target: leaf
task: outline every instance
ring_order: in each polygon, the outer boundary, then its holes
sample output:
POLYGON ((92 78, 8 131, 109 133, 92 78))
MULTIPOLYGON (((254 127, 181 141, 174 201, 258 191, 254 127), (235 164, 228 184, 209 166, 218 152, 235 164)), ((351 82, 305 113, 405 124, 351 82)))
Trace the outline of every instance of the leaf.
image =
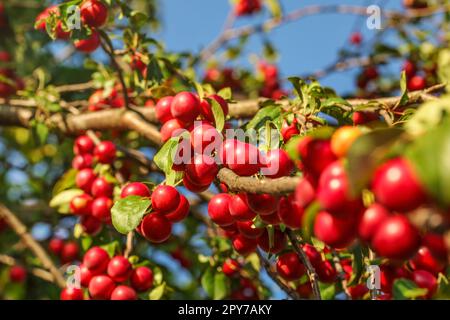
POLYGON ((278 105, 270 105, 260 109, 253 118, 246 126, 246 130, 253 129, 257 130, 261 127, 268 121, 272 121, 281 116, 281 107, 278 105))
POLYGON ((282 16, 282 9, 279 0, 266 0, 266 5, 272 16, 276 19, 280 19, 282 16))
POLYGON ((321 107, 338 106, 343 106, 341 105, 347 106, 351 106, 351 104, 346 100, 340 97, 331 97, 321 102, 321 107))
POLYGON ((112 241, 112 242, 99 246, 106 251, 110 257, 110 258, 114 257, 116 252, 120 247, 120 245, 118 241, 112 241))
POLYGON ((52 195, 54 196, 69 188, 71 188, 75 186, 75 182, 76 176, 78 172, 77 170, 72 168, 67 171, 56 183, 52 191, 52 195))
POLYGON ((222 299, 228 296, 230 287, 229 278, 222 272, 217 271, 214 267, 209 267, 202 276, 201 281, 202 288, 203 288, 208 296, 213 299, 218 300, 222 299))
POLYGON ((204 90, 204 89, 201 84, 197 82, 193 82, 195 88, 198 95, 199 98, 200 96, 200 99, 203 99, 204 95, 205 97, 204 90))
POLYGON ((159 84, 162 82, 163 76, 162 71, 159 65, 158 60, 154 57, 152 57, 148 65, 147 79, 151 81, 153 81, 159 84))
POLYGON ((153 281, 155 285, 159 285, 163 283, 163 274, 162 270, 158 267, 154 267, 152 268, 153 272, 153 277, 154 281, 153 281))
POLYGON ((335 284, 333 283, 331 284, 319 283, 319 289, 323 300, 333 300, 335 296, 336 292, 335 284))
POLYGON ((350 286, 354 285, 358 283, 362 275, 364 268, 364 258, 362 249, 360 243, 356 244, 351 250, 353 258, 352 261, 352 275, 350 279, 349 280, 348 286, 350 286))
POLYGON ((245 261, 251 265, 255 271, 259 272, 260 270, 261 265, 260 262, 258 255, 256 253, 252 253, 246 257, 245 261))
POLYGON ((408 279, 401 278, 394 281, 392 291, 394 299, 397 300, 414 299, 420 297, 422 297, 427 294, 427 289, 423 288, 419 288, 414 282, 408 279))
POLYGON ((81 240, 81 246, 84 251, 87 251, 91 246, 93 242, 93 240, 91 236, 83 236, 81 240))
POLYGON ((220 104, 214 99, 208 99, 209 104, 210 102, 212 112, 214 116, 215 128, 216 126, 217 131, 222 132, 225 122, 225 118, 223 110, 220 104))
POLYGON ((405 125, 405 128, 408 133, 412 135, 417 136, 424 134, 427 130, 435 127, 440 124, 446 115, 450 114, 450 95, 446 95, 436 100, 429 101, 420 106, 418 110, 414 114, 405 125))
POLYGON ((166 284, 164 281, 163 283, 152 289, 149 294, 149 299, 152 300, 160 300, 163 296, 166 288, 166 284))
POLYGON ((149 208, 151 204, 150 199, 138 196, 130 196, 116 201, 111 209, 112 224, 119 233, 126 234, 135 229, 139 224, 149 208))
POLYGON ((146 24, 148 20, 149 19, 147 15, 141 11, 132 11, 129 16, 130 20, 131 23, 137 28, 139 28, 146 24))
POLYGON ((165 143, 154 157, 153 159, 155 163, 164 173, 169 174, 172 170, 173 163, 175 152, 176 152, 180 137, 176 137, 171 138, 165 143))
POLYGON ((407 80, 406 73, 405 71, 402 71, 400 84, 401 92, 402 92, 400 101, 398 102, 398 106, 402 106, 406 104, 409 100, 407 84, 407 80))
POLYGON ((216 94, 222 97, 223 99, 227 100, 227 101, 232 99, 232 92, 230 87, 225 87, 227 88, 223 88, 216 94))
POLYGON ((76 196, 80 195, 84 193, 85 192, 79 189, 70 189, 61 192, 52 198, 49 203, 50 207, 55 208, 57 208, 65 204, 67 204, 76 196))
POLYGON ((289 77, 288 79, 294 87, 295 91, 302 102, 304 101, 304 97, 302 89, 302 86, 306 83, 301 78, 297 77, 289 77))
POLYGON ((408 146, 406 152, 406 156, 412 164, 420 180, 424 185, 429 194, 442 205, 445 207, 450 207, 450 116, 444 124, 433 129, 421 136, 408 146))
POLYGON ((377 166, 390 150, 392 146, 397 140, 403 132, 403 130, 398 128, 389 128, 374 130, 361 136, 353 143, 348 153, 348 168, 347 172, 349 179, 350 188, 353 195, 359 194, 362 189, 367 186, 377 166))
POLYGON ((166 175, 166 185, 174 186, 178 185, 183 178, 185 172, 172 170, 166 175))
POLYGON ((437 58, 437 62, 438 66, 437 67, 440 83, 446 83, 446 92, 450 91, 450 49, 443 49, 441 50, 440 50, 437 58))
POLYGON ((216 300, 221 300, 228 296, 230 287, 229 278, 222 272, 218 272, 218 270, 215 274, 214 279, 214 294, 213 298, 216 300))
POLYGON ((321 207, 320 203, 317 201, 315 201, 309 205, 306 209, 304 214, 302 218, 302 234, 303 238, 305 241, 309 241, 312 239, 313 229, 315 218, 318 212, 320 211, 321 207))
POLYGON ((49 130, 47 126, 43 123, 34 121, 32 126, 34 135, 37 139, 37 140, 40 145, 44 145, 46 142, 49 134, 49 130))
POLYGON ((213 268, 209 267, 204 273, 201 279, 201 283, 202 287, 208 296, 212 298, 214 297, 214 273, 215 273, 213 268))
POLYGON ((321 241, 314 237, 311 237, 310 242, 311 240, 312 245, 316 248, 320 250, 323 250, 325 247, 325 243, 321 241))

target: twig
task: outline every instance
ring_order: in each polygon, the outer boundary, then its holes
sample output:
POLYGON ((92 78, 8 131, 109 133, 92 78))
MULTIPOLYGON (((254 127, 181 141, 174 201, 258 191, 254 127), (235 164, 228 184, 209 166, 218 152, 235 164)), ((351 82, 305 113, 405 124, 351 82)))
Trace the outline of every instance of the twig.
POLYGON ((103 40, 102 42, 101 40, 101 45, 103 49, 107 54, 110 58, 112 64, 116 71, 118 75, 119 81, 121 83, 124 99, 125 104, 125 108, 128 109, 130 108, 127 86, 126 86, 122 70, 120 66, 116 60, 114 53, 114 48, 113 48, 107 35, 102 32, 101 31, 100 35, 103 40))
MULTIPOLYGON (((54 278, 52 274, 45 270, 40 268, 32 268, 28 271, 33 275, 48 282, 54 283, 54 278)), ((0 263, 1 263, 8 266, 13 266, 18 265, 17 260, 12 257, 2 254, 0 254, 0 263)))
POLYGON ((133 249, 133 244, 134 232, 132 231, 127 234, 126 248, 124 254, 125 258, 128 258, 131 253, 133 249))
POLYGON ((0 217, 4 218, 6 222, 22 240, 25 245, 30 249, 39 260, 42 264, 44 268, 48 270, 52 275, 55 282, 60 288, 65 288, 66 284, 63 276, 58 269, 54 264, 40 244, 28 233, 25 225, 6 207, 0 203, 0 217))
POLYGON ((303 250, 296 236, 290 229, 286 229, 286 232, 292 244, 293 249, 298 255, 305 266, 309 277, 314 296, 316 300, 321 300, 321 295, 320 290, 318 284, 318 276, 314 268, 305 252, 303 250))
POLYGON ((264 257, 263 256, 259 248, 256 252, 261 263, 264 268, 269 276, 287 295, 294 300, 305 300, 300 297, 300 296, 297 291, 292 288, 284 283, 279 277, 276 271, 274 271, 269 261, 264 257))
MULTIPOLYGON (((250 25, 232 29, 226 30, 219 35, 211 44, 201 51, 200 56, 202 61, 209 59, 213 54, 229 41, 240 37, 262 32, 267 32, 281 26, 301 19, 308 16, 327 13, 350 14, 368 16, 367 7, 365 6, 339 5, 312 5, 292 11, 281 18, 272 18, 256 25, 250 25)), ((411 10, 405 13, 397 11, 384 10, 380 11, 383 17, 393 20, 409 20, 421 17, 425 17, 448 11, 450 6, 438 6, 427 10, 411 10)))
POLYGON ((351 296, 348 290, 347 280, 346 279, 346 275, 341 264, 340 259, 336 250, 332 249, 331 254, 332 252, 332 257, 333 263, 335 267, 340 281, 343 289, 347 297, 351 298, 351 296))
POLYGON ((55 90, 60 93, 70 92, 77 91, 82 91, 89 90, 94 88, 94 83, 93 81, 89 81, 89 82, 82 83, 72 84, 63 85, 55 87, 55 90))

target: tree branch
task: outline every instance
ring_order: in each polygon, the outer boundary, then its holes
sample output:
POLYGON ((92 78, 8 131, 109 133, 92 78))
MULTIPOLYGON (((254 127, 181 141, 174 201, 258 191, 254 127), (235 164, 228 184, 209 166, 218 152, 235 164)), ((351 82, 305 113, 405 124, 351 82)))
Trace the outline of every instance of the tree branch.
POLYGON ((293 249, 298 255, 305 266, 309 277, 314 296, 316 300, 321 300, 321 296, 320 291, 318 284, 318 276, 314 268, 305 252, 303 250, 295 234, 290 229, 286 229, 286 232, 292 244, 293 249))
POLYGON ((128 92, 127 86, 126 86, 122 70, 115 57, 114 50, 112 46, 111 41, 106 34, 107 33, 100 32, 100 36, 104 40, 100 42, 103 49, 107 54, 110 58, 112 64, 116 71, 118 75, 119 81, 122 87, 123 95, 126 109, 129 109, 130 105, 129 101, 128 92))
MULTIPOLYGON (((199 60, 204 61, 208 59, 225 44, 231 40, 244 36, 262 32, 269 32, 276 28, 309 16, 328 13, 349 14, 365 16, 369 16, 366 6, 338 5, 312 5, 292 11, 281 18, 271 18, 259 24, 254 25, 250 25, 232 29, 224 30, 211 44, 201 51, 199 60)), ((416 10, 409 10, 405 12, 386 10, 381 11, 382 16, 390 20, 409 20, 421 17, 425 17, 449 11, 450 6, 437 6, 426 9, 416 10)))
POLYGON ((351 298, 351 296, 348 290, 348 283, 347 283, 345 271, 344 271, 338 254, 335 249, 332 249, 332 259, 340 281, 344 292, 347 297, 351 298))
POLYGON ((256 252, 261 263, 264 268, 269 276, 288 296, 294 300, 303 300, 298 293, 298 292, 283 282, 279 277, 276 271, 274 270, 273 270, 272 266, 268 260, 264 257, 263 256, 259 248, 256 252))
MULTIPOLYGON (((52 274, 45 270, 40 268, 32 268, 28 271, 33 275, 48 282, 54 283, 54 278, 52 274)), ((7 256, 9 255, 0 254, 0 263, 1 263, 8 266, 13 266, 18 265, 17 261, 13 257, 7 256)))
POLYGON ((54 282, 61 288, 65 288, 66 284, 63 276, 58 269, 54 264, 40 244, 28 233, 25 225, 6 207, 0 203, 0 217, 4 218, 6 222, 22 240, 24 244, 28 247, 39 260, 42 264, 44 268, 48 270, 52 274, 54 282))
POLYGON ((221 182, 225 183, 230 190, 247 192, 252 193, 267 193, 277 195, 285 194, 294 191, 300 180, 300 177, 285 177, 273 179, 267 178, 243 177, 236 175, 232 170, 225 168, 220 169, 217 177, 221 182))

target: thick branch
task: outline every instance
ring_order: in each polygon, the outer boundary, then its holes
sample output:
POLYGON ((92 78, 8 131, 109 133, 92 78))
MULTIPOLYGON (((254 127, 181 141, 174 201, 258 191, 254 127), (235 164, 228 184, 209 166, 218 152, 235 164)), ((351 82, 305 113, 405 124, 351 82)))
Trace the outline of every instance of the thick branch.
POLYGON ((66 284, 63 276, 42 247, 27 231, 26 226, 6 207, 0 204, 0 217, 4 218, 6 222, 15 232, 22 240, 24 244, 28 247, 39 260, 42 264, 44 268, 48 270, 52 275, 55 282, 60 288, 65 288, 66 284))
POLYGON ((297 177, 284 177, 275 179, 265 178, 260 179, 253 177, 242 177, 237 175, 231 170, 226 168, 222 168, 218 174, 218 178, 221 182, 225 183, 230 190, 236 191, 240 191, 252 193, 267 193, 276 195, 280 195, 288 193, 293 192, 301 179, 297 177))
POLYGON ((305 266, 309 277, 314 296, 316 300, 321 300, 321 296, 320 291, 318 284, 318 276, 314 268, 305 252, 303 250, 295 234, 289 229, 287 229, 286 232, 292 244, 293 249, 298 255, 305 266))

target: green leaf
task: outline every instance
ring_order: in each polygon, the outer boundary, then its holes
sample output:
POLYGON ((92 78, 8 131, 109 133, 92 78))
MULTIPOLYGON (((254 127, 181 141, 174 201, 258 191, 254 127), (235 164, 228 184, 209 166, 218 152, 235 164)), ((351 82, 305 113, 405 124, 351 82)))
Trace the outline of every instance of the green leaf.
POLYGON ((405 71, 402 71, 400 84, 401 92, 402 92, 400 101, 398 103, 399 106, 402 106, 406 104, 409 100, 407 84, 407 79, 405 71))
POLYGON ((208 267, 208 268, 203 275, 201 279, 201 283, 202 287, 205 291, 208 296, 213 299, 218 300, 225 298, 229 294, 230 286, 229 278, 222 272, 218 272, 215 267, 208 267))
POLYGON ((423 288, 419 288, 413 281, 407 279, 401 278, 400 279, 396 279, 393 284, 393 288, 392 291, 394 299, 397 300, 414 299, 420 297, 422 297, 427 294, 427 289, 423 288))
POLYGON ((164 173, 169 174, 172 170, 173 162, 174 158, 179 142, 180 136, 176 137, 172 137, 165 143, 154 157, 154 162, 164 173))
POLYGON ((166 283, 164 281, 163 283, 157 286, 150 291, 149 295, 149 299, 152 300, 160 300, 163 296, 165 292, 166 287, 166 283))
POLYGON ((259 272, 260 270, 261 265, 260 262, 258 255, 256 253, 252 253, 246 257, 245 261, 251 265, 255 271, 259 272))
POLYGON ((418 136, 424 134, 428 130, 433 128, 439 125, 446 116, 450 114, 450 95, 445 95, 436 100, 429 101, 420 106, 418 110, 414 114, 405 125, 406 131, 412 135, 418 136))
POLYGON ((182 180, 184 175, 184 172, 172 170, 166 175, 166 184, 171 186, 175 186, 179 184, 182 180))
POLYGON ((305 241, 309 241, 312 239, 314 222, 317 214, 320 211, 321 207, 320 203, 317 201, 315 201, 309 205, 306 209, 304 214, 302 218, 302 234, 303 238, 305 241))
POLYGON ((363 273, 364 267, 364 258, 362 249, 360 243, 356 244, 351 250, 353 258, 352 261, 352 275, 349 281, 348 286, 350 286, 354 285, 358 283, 363 273))
POLYGON ((139 224, 149 208, 151 203, 150 199, 138 196, 130 196, 116 201, 111 209, 112 224, 119 233, 126 234, 135 229, 139 224))
POLYGON ((271 14, 273 18, 278 19, 280 19, 282 16, 282 9, 279 0, 266 0, 266 5, 271 14))
POLYGON ((153 274, 153 281, 155 285, 159 285, 163 283, 163 274, 162 269, 156 266, 152 268, 153 274))
POLYGON ((137 28, 139 28, 146 24, 148 20, 148 16, 144 13, 141 11, 132 11, 130 14, 130 22, 137 28))
POLYGON ((228 277, 222 272, 216 272, 214 278, 214 294, 213 298, 216 300, 220 300, 223 299, 228 296, 230 288, 230 281, 228 277))
POLYGON ((392 146, 398 139, 403 132, 403 130, 396 128, 374 130, 361 136, 353 143, 348 153, 348 162, 347 171, 349 179, 350 188, 353 195, 359 194, 361 190, 367 186, 377 166, 390 150, 392 146))
POLYGON ((334 283, 332 284, 319 283, 319 289, 323 300, 333 300, 335 296, 336 292, 335 284, 334 283))
POLYGON ((77 170, 72 168, 67 171, 56 183, 52 191, 52 195, 54 196, 58 194, 67 189, 71 188, 75 186, 75 182, 76 176, 78 172, 77 170))
POLYGON ((33 132, 35 137, 36 137, 38 142, 40 145, 44 145, 46 142, 49 134, 49 130, 47 126, 44 123, 40 122, 34 121, 32 125, 33 132))
POLYGON ((437 67, 439 79, 441 83, 446 83, 446 92, 450 91, 450 49, 446 48, 441 50, 440 51, 437 58, 437 62, 438 66, 437 67))
POLYGON ((84 193, 85 192, 79 189, 69 189, 61 192, 52 198, 49 203, 50 207, 55 208, 57 208, 65 204, 67 204, 76 196, 80 195, 84 193))
POLYGON ((204 93, 204 89, 202 85, 201 84, 197 82, 193 82, 195 88, 197 93, 201 100, 202 99, 203 99, 205 95, 204 93))
POLYGON ((430 195, 442 205, 445 207, 450 207, 450 116, 445 123, 433 129, 416 139, 413 143, 409 145, 406 151, 406 156, 411 162, 420 180, 424 185, 430 195))
POLYGON ((157 59, 154 57, 152 57, 148 65, 147 79, 151 81, 153 81, 159 84, 162 82, 163 76, 162 71, 159 64, 157 59))
POLYGON ((202 287, 208 296, 212 298, 214 297, 214 276, 215 272, 213 268, 211 267, 209 267, 203 274, 203 275, 201 279, 201 283, 202 287))
POLYGON ((340 97, 331 97, 321 102, 321 107, 341 106, 351 106, 351 104, 346 100, 340 97))
POLYGON ((224 88, 223 88, 216 94, 222 97, 223 99, 227 100, 227 101, 232 99, 232 93, 231 88, 228 87, 224 88))
POLYGON ((253 118, 247 125, 246 130, 253 129, 257 130, 263 126, 264 126, 267 121, 272 121, 281 116, 281 107, 278 105, 270 105, 260 109, 253 118))
POLYGON ((81 239, 81 246, 84 251, 87 251, 91 246, 93 242, 93 240, 91 236, 83 236, 81 239))
POLYGON ((301 78, 297 77, 289 77, 288 79, 294 87, 295 91, 302 102, 304 101, 304 95, 302 89, 302 88, 305 83, 301 78))
POLYGON ((220 132, 223 130, 225 122, 225 118, 223 110, 220 104, 214 99, 208 99, 209 104, 210 102, 212 112, 214 116, 215 124, 216 129, 220 132))
POLYGON ((320 250, 323 250, 325 247, 325 243, 321 241, 314 237, 311 237, 310 242, 311 240, 312 245, 316 248, 320 250))
POLYGON ((110 257, 110 258, 114 257, 117 250, 121 247, 118 241, 112 241, 112 242, 105 244, 101 245, 100 247, 106 251, 110 257))

